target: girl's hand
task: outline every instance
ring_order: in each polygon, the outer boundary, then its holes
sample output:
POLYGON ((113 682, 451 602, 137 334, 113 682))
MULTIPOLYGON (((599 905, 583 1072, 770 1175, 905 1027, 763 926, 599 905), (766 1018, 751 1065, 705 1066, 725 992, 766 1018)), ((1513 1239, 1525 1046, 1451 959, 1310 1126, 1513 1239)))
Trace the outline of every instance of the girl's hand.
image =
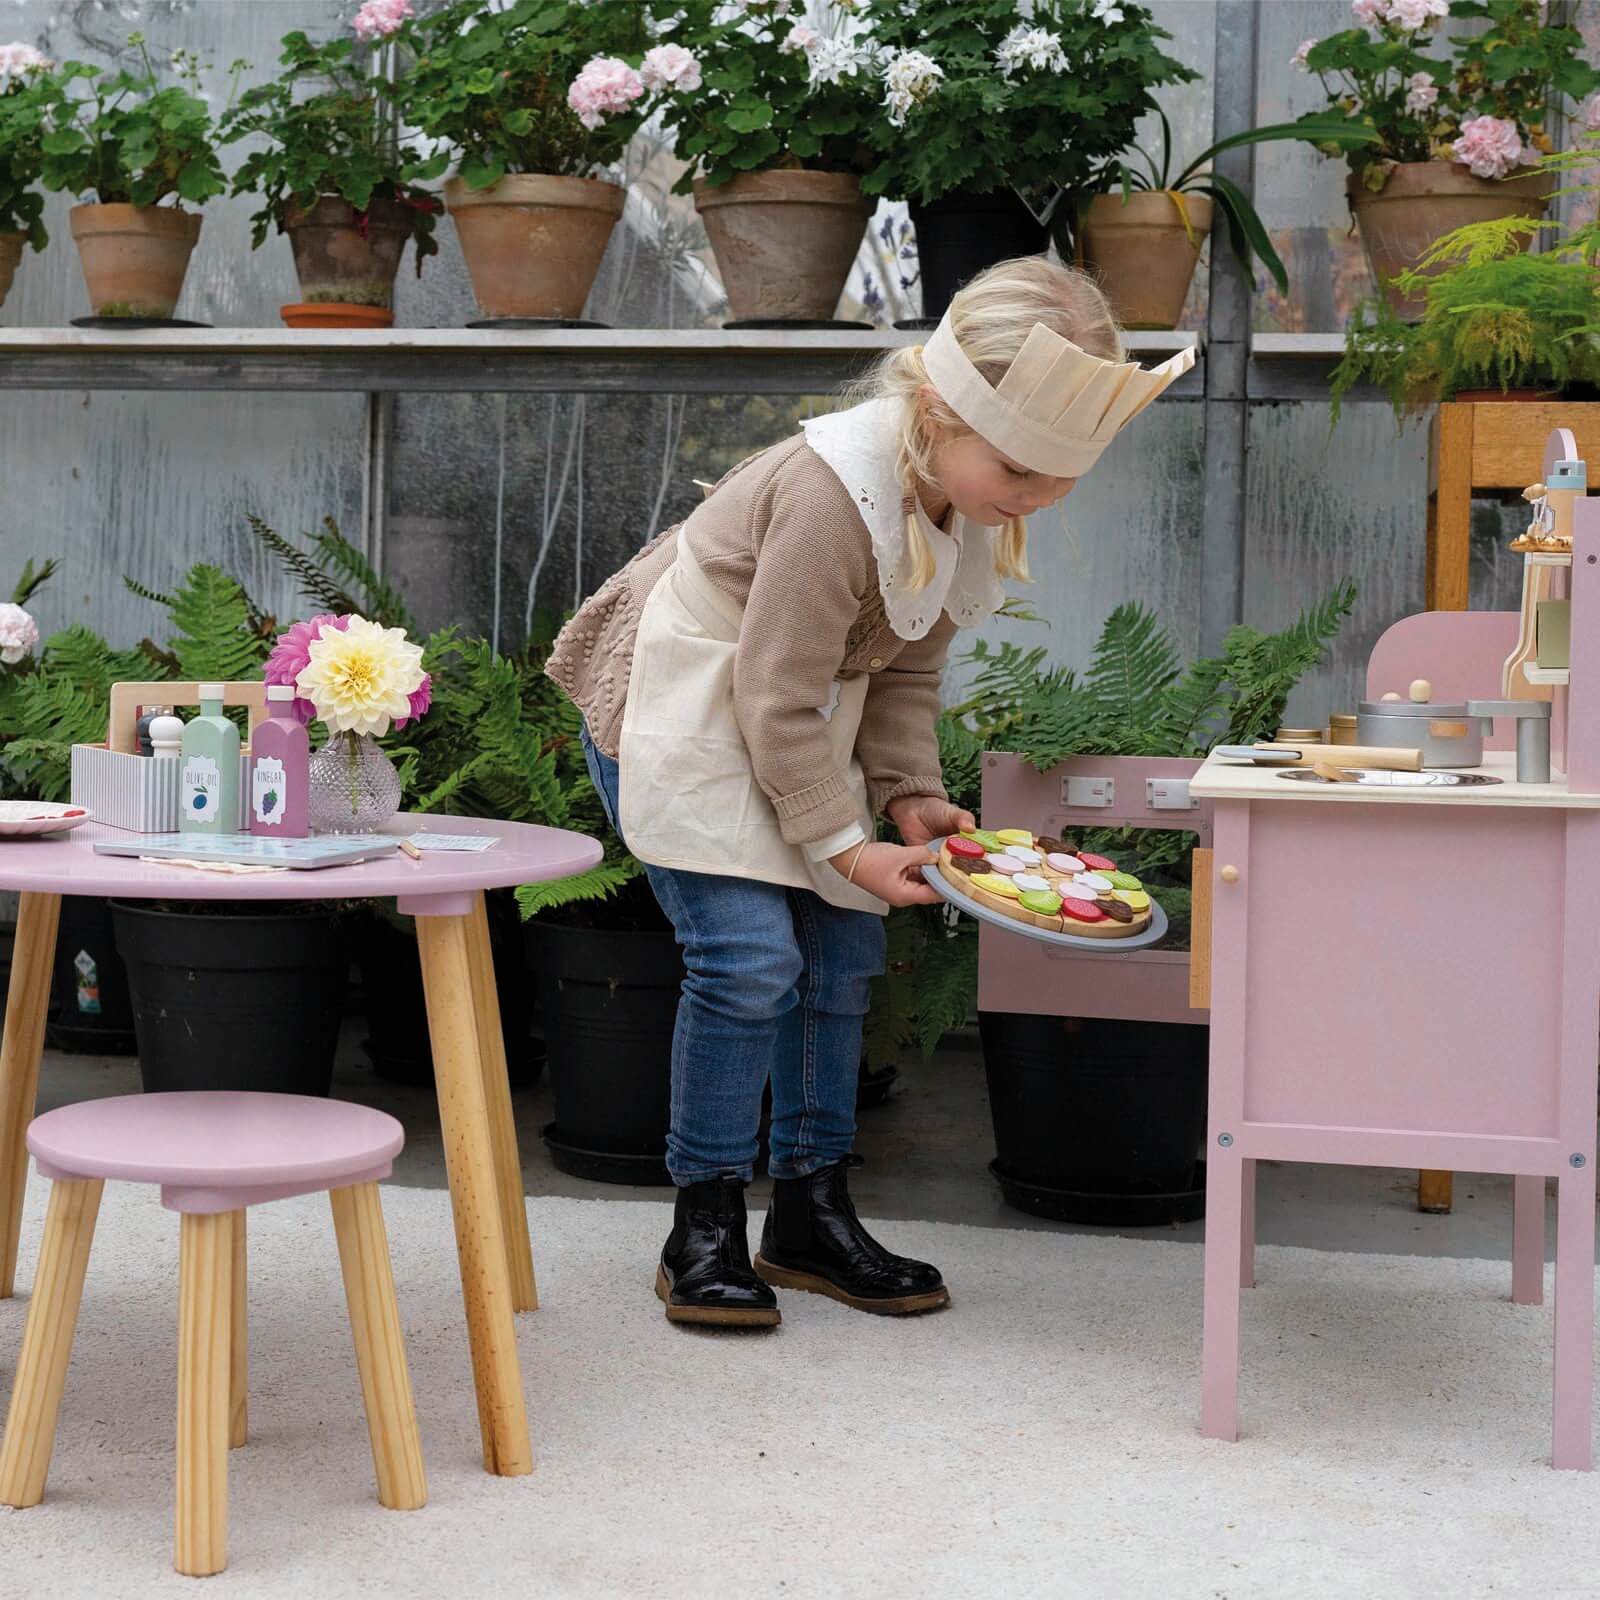
MULTIPOLYGON (((852 881, 891 906, 937 903, 941 897, 922 876, 921 868, 931 861, 929 853, 924 846, 900 846, 882 842, 869 842, 860 847, 852 881)), ((828 860, 842 876, 849 875, 858 847, 852 846, 828 860)))
POLYGON ((974 829, 977 822, 971 813, 961 809, 949 801, 933 796, 905 796, 891 802, 886 811, 908 845, 919 846, 929 843, 932 839, 974 829))

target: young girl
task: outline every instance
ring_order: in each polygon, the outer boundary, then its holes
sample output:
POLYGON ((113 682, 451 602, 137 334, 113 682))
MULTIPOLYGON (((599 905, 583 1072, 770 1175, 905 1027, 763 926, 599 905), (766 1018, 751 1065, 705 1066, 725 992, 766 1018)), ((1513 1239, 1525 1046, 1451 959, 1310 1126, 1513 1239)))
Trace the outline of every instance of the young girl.
POLYGON ((1004 602, 1003 578, 1027 579, 1026 517, 1064 497, 1122 425, 1193 363, 1189 352, 1150 372, 1126 363, 1110 308, 1090 278, 1038 256, 998 264, 960 290, 928 344, 891 352, 863 388, 865 398, 735 466, 687 520, 646 547, 582 606, 559 638, 548 669, 583 711, 587 765, 612 823, 638 859, 683 948, 686 971, 674 1037, 667 1165, 677 1187, 676 1215, 655 1278, 670 1321, 765 1326, 780 1321, 773 1286, 820 1292, 861 1310, 899 1315, 944 1306, 950 1296, 936 1267, 892 1254, 861 1226, 848 1193, 862 1027, 871 979, 883 970, 886 909, 938 898, 921 876, 929 840, 975 824, 943 791, 936 734, 942 671, 955 629, 979 623, 1004 602), (763 1091, 770 1079, 772 1199, 753 1268, 748 1252, 744 1189, 752 1177, 763 1091), (894 823, 904 844, 875 841, 879 815, 894 823))

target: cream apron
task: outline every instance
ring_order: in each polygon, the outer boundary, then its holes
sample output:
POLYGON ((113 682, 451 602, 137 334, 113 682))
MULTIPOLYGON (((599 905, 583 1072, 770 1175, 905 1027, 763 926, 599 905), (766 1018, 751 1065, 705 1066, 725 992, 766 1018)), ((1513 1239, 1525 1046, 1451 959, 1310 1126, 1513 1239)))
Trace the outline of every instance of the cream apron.
MULTIPOLYGON (((758 783, 734 712, 733 675, 743 610, 707 579, 681 531, 674 566, 658 580, 646 602, 637 632, 619 747, 619 825, 630 850, 643 862, 673 869, 746 878, 813 891, 834 906, 885 914, 887 903, 848 882, 828 861, 813 862, 802 848, 784 841, 776 811, 758 783)), ((876 834, 864 774, 853 752, 870 679, 861 673, 835 683, 835 704, 815 713, 824 720, 834 765, 847 771, 863 833, 870 841, 876 834)))

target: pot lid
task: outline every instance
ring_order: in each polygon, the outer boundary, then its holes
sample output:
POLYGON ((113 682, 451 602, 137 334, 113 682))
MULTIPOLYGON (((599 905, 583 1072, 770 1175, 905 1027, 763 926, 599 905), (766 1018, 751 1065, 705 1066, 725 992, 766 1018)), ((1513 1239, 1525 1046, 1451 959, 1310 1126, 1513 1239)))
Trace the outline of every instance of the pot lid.
POLYGON ((1363 701, 1358 705, 1361 716, 1378 716, 1415 719, 1462 718, 1467 716, 1466 703, 1395 701, 1363 701))

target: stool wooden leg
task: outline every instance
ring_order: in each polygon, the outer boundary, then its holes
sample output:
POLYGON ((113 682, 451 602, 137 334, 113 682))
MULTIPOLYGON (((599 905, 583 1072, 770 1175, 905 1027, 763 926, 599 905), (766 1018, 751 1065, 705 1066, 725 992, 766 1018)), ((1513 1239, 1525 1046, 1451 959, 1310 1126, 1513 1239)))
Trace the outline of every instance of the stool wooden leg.
POLYGON ((180 1219, 180 1274, 174 1567, 187 1576, 206 1576, 225 1569, 228 1551, 228 1459, 235 1213, 183 1214, 180 1219))
POLYGON ((396 1510, 418 1509, 426 1503, 426 1480, 378 1185, 368 1182, 329 1191, 381 1504, 396 1510))
POLYGON ((1449 1214, 1453 1205, 1453 1172, 1425 1169, 1418 1172, 1417 1206, 1420 1211, 1432 1214, 1449 1214))
POLYGON ((232 1448, 242 1447, 248 1440, 248 1331, 247 1210, 231 1213, 234 1219, 232 1234, 232 1312, 230 1328, 230 1404, 229 1443, 232 1448))
POLYGON ((60 895, 26 892, 21 894, 12 965, 0 1050, 0 1298, 12 1297, 28 1161, 25 1138, 34 1111, 60 908, 60 895))
POLYGON ((516 1344, 510 1275, 475 1022, 468 951, 467 916, 418 916, 417 925, 448 1179, 450 1186, 486 1469, 500 1476, 532 1472, 532 1457, 516 1344))
POLYGON ((469 923, 469 960, 472 967, 474 1010, 483 1070, 485 1103, 488 1113, 512 1285, 513 1307, 517 1312, 537 1309, 538 1301, 514 1118, 508 1080, 504 1035, 496 985, 485 900, 481 893, 469 923))
POLYGON ((103 1180, 58 1180, 52 1186, 46 1222, 0 1456, 0 1503, 20 1509, 38 1504, 44 1493, 91 1244, 103 1187, 103 1180))

